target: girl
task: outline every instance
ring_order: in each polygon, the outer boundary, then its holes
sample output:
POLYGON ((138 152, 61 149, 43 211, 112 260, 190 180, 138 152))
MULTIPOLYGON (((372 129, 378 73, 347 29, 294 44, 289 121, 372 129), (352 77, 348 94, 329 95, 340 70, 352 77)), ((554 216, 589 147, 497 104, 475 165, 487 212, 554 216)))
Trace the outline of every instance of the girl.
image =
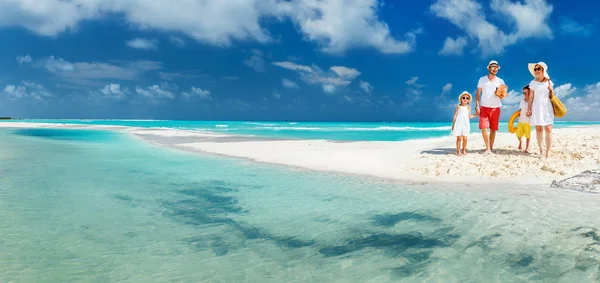
POLYGON ((468 136, 470 133, 470 123, 469 119, 476 117, 478 115, 471 114, 471 109, 469 104, 472 98, 472 97, 468 92, 464 91, 459 97, 459 105, 457 105, 455 111, 452 126, 452 135, 457 137, 456 143, 457 155, 459 156, 463 155, 467 155, 466 149, 468 136), (462 142, 462 152, 461 154, 460 145, 462 142))

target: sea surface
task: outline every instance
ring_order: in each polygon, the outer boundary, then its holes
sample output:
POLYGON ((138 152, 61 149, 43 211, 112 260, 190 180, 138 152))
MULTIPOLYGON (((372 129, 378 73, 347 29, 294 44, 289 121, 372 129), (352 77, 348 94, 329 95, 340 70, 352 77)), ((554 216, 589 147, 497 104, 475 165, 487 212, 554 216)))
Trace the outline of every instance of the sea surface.
MULTIPOLYGON (((232 121, 193 121, 171 120, 34 120, 11 120, 7 122, 25 122, 92 125, 109 125, 154 128, 168 128, 216 132, 224 134, 276 138, 305 139, 346 140, 353 141, 399 141, 413 139, 432 138, 450 136, 452 122, 395 122, 383 123, 335 122, 272 122, 232 121)), ((555 128, 588 125, 599 125, 600 122, 574 122, 556 121, 555 128)), ((508 132, 508 126, 506 122, 501 122, 499 126, 499 132, 508 132)), ((474 118, 471 127, 471 132, 478 132, 478 121, 474 118)))
POLYGON ((436 184, 413 185, 356 176, 317 172, 202 154, 191 154, 151 145, 116 131, 52 129, 0 129, 0 282, 289 282, 600 282, 600 200, 598 196, 543 187, 463 186, 436 184))

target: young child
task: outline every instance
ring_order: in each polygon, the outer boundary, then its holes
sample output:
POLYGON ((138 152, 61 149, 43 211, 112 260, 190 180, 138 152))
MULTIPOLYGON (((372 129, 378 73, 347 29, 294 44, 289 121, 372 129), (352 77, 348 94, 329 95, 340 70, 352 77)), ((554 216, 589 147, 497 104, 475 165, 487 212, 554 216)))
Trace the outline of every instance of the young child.
POLYGON ((525 152, 529 154, 529 148, 531 131, 530 118, 526 116, 527 111, 528 107, 528 103, 530 94, 530 90, 529 86, 524 86, 523 91, 524 99, 520 103, 520 115, 518 120, 517 129, 516 135, 519 141, 518 150, 522 150, 522 137, 525 136, 526 138, 526 143, 525 152))
POLYGON ((455 111, 452 126, 452 135, 457 137, 456 143, 457 155, 459 156, 463 155, 467 155, 466 149, 468 136, 470 133, 470 119, 476 117, 476 115, 472 114, 471 109, 469 104, 472 98, 472 97, 468 92, 464 91, 459 97, 459 105, 457 105, 455 111), (462 142, 462 153, 460 148, 462 142))

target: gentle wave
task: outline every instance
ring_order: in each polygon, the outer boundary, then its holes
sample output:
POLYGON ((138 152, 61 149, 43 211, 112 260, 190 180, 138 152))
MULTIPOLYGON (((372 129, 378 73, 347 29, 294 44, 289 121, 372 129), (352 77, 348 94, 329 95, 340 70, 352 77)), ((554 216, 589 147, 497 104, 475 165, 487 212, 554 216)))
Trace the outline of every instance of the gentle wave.
POLYGON ((220 128, 226 128, 230 126, 228 125, 220 124, 216 124, 218 125, 215 125, 215 127, 220 128))
POLYGON ((267 126, 274 126, 278 124, 269 123, 265 123, 251 122, 243 122, 242 124, 252 125, 267 126))
POLYGON ((372 128, 360 128, 356 127, 344 128, 318 127, 290 127, 280 126, 278 127, 258 127, 254 129, 259 130, 294 130, 301 131, 305 130, 312 131, 444 131, 451 130, 451 126, 427 127, 412 127, 408 126, 400 127, 396 127, 384 126, 372 128))

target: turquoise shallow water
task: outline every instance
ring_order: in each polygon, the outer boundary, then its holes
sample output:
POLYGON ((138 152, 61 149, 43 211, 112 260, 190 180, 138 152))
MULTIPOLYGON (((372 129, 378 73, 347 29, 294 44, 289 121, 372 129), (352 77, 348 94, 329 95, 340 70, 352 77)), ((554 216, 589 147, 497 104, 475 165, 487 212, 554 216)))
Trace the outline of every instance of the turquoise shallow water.
POLYGON ((597 196, 535 187, 450 187, 439 185, 410 186, 378 180, 308 171, 205 155, 193 155, 149 145, 120 134, 102 131, 49 129, 15 130, 0 130, 0 282, 600 282, 600 220, 597 216, 600 200, 597 196))
MULTIPOLYGON (((149 128, 154 127, 209 131, 227 134, 279 138, 312 139, 367 141, 398 141, 411 139, 430 138, 449 136, 451 128, 451 122, 430 122, 408 123, 404 122, 390 123, 360 123, 340 122, 336 123, 326 122, 255 122, 233 121, 203 121, 139 120, 14 120, 6 122, 26 122, 61 123, 92 125, 109 125, 143 127, 149 128)), ((600 122, 573 122, 557 121, 555 127, 557 128, 584 125, 596 125, 600 122)), ((477 119, 472 119, 471 131, 478 131, 477 119)), ((500 132, 507 132, 507 122, 501 122, 499 128, 500 132)))

